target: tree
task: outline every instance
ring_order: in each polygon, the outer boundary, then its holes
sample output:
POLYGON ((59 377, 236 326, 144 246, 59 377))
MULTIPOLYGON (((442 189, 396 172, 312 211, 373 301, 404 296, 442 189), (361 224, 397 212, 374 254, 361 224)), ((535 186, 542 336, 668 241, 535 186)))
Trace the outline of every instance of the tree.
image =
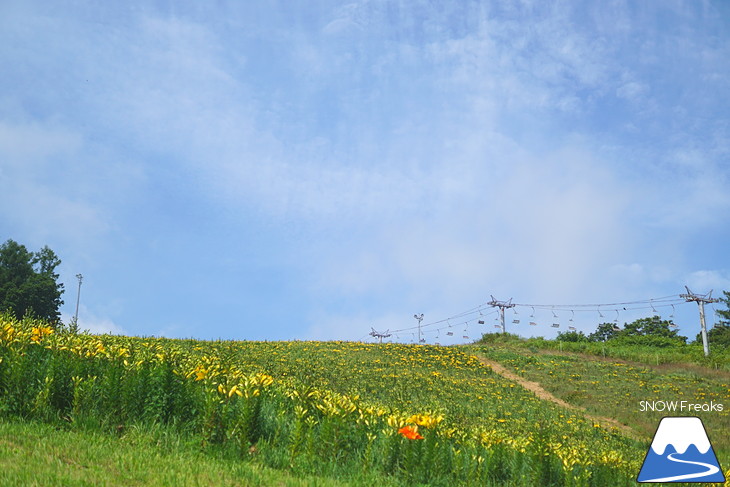
POLYGON ((724 297, 720 297, 719 300, 724 303, 727 309, 723 310, 716 310, 716 314, 722 318, 716 325, 721 325, 730 326, 730 292, 726 291, 723 292, 724 297))
POLYGON ((676 327, 671 320, 662 320, 660 316, 654 316, 647 318, 641 318, 625 325, 624 329, 618 333, 617 340, 627 343, 641 345, 645 345, 657 347, 666 347, 675 346, 679 344, 686 344, 687 337, 678 335, 678 329, 671 329, 676 327))
MULTIPOLYGON (((730 348, 730 325, 724 323, 727 322, 719 322, 713 326, 710 330, 707 331, 707 336, 710 347, 714 347, 718 346, 723 347, 730 348)), ((697 343, 703 343, 701 333, 697 333, 695 341, 697 343)))
POLYGON ((59 275, 55 273, 55 269, 61 262, 56 255, 48 246, 44 246, 38 253, 29 252, 26 247, 12 240, 7 240, 0 248, 0 311, 10 311, 18 320, 27 314, 58 324, 60 317, 59 307, 64 303, 60 296, 63 292, 63 284, 57 282, 59 275))
POLYGON ((672 328, 674 324, 671 320, 662 320, 660 316, 655 316, 648 318, 640 318, 631 323, 626 324, 621 334, 625 336, 658 336, 668 338, 672 338, 683 339, 678 334, 678 330, 672 328))
POLYGON ((589 335, 588 338, 589 341, 598 342, 605 342, 609 340, 618 336, 619 331, 615 329, 616 325, 612 323, 602 323, 598 325, 597 330, 589 335))
POLYGON ((589 341, 588 337, 581 331, 569 331, 567 332, 559 332, 556 338, 557 341, 568 342, 585 342, 589 341))

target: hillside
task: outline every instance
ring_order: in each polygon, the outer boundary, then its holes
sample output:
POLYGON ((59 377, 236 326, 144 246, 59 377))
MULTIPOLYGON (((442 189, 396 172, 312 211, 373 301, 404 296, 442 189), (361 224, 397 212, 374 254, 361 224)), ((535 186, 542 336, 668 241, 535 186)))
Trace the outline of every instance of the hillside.
MULTIPOLYGON (((550 355, 490 347, 446 347, 348 342, 210 342, 131 337, 58 334, 38 322, 4 319, 0 329, 0 405, 4 437, 28 427, 24 421, 33 420, 52 425, 77 444, 89 434, 129 447, 137 431, 153 431, 152 438, 178 438, 165 447, 186 458, 239 462, 242 467, 281 476, 280 485, 297 485, 298 480, 358 485, 555 485, 632 485, 651 440, 651 416, 643 423, 627 412, 636 408, 634 398, 622 399, 624 406, 592 406, 597 397, 610 397, 611 386, 624 390, 636 376, 617 373, 604 377, 605 389, 590 387, 598 395, 588 399, 553 386, 547 378, 561 374, 560 367, 549 369, 550 355), (499 361, 515 372, 543 385, 547 391, 569 404, 543 398, 481 363, 485 358, 499 361), (617 424, 626 423, 634 435, 617 424)), ((699 378, 696 385, 678 386, 679 392, 702 391, 709 397, 727 398, 727 384, 720 379, 699 378)), ((603 361, 583 358, 571 362, 569 372, 585 380, 602 373, 603 361)), ((646 383, 651 390, 671 379, 660 371, 646 383)), ((716 443, 721 465, 728 469, 727 443, 716 443)), ((727 415, 705 421, 708 429, 725 428, 727 415)), ((17 441, 6 438, 1 444, 17 452, 17 441)), ((209 484, 230 485, 222 478, 209 484)), ((147 484, 166 483, 153 477, 147 484)), ((16 476, 29 475, 15 468, 16 476)))

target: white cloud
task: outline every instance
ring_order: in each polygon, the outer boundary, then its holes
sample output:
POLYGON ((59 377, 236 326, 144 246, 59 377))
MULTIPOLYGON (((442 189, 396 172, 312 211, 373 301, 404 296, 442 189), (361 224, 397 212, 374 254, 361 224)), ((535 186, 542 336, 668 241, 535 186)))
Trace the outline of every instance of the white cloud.
POLYGON ((721 291, 730 291, 730 273, 720 270, 698 270, 689 274, 685 279, 690 290, 696 293, 704 294, 712 290, 714 297, 720 296, 721 291))
POLYGON ((641 83, 633 82, 627 82, 619 87, 616 91, 616 95, 620 98, 624 98, 628 100, 633 101, 637 100, 644 96, 648 90, 647 86, 641 83))

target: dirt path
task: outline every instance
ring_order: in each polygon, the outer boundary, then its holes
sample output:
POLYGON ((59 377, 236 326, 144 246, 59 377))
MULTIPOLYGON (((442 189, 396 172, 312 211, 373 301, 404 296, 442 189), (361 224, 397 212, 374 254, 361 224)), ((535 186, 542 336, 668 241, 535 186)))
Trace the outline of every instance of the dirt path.
POLYGON ((570 404, 555 396, 543 388, 539 383, 525 379, 514 373, 495 361, 486 358, 478 354, 477 357, 481 363, 489 367, 495 372, 502 376, 519 384, 526 389, 532 392, 540 399, 552 402, 564 408, 580 412, 583 416, 605 427, 607 426, 618 429, 623 433, 635 439, 643 439, 643 437, 627 426, 614 419, 610 418, 592 415, 586 412, 584 408, 570 404))

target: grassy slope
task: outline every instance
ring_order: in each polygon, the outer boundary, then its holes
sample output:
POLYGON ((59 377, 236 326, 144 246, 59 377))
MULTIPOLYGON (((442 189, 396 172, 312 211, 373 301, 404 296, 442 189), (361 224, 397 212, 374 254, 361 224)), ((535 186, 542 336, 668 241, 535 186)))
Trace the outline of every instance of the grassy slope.
POLYGON ((668 364, 657 366, 553 350, 548 350, 537 353, 517 343, 468 347, 472 351, 493 359, 526 379, 540 383, 543 387, 557 397, 571 404, 584 408, 587 412, 616 419, 649 439, 653 436, 660 419, 665 416, 697 416, 702 419, 719 458, 720 464, 727 470, 730 463, 730 398, 730 373, 696 365, 668 364), (721 403, 724 407, 723 412, 679 412, 641 411, 640 401, 686 401, 690 403, 721 403))
MULTIPOLYGON (((612 437, 589 423, 549 403, 538 401, 530 394, 468 357, 468 350, 493 355, 495 347, 418 347, 401 345, 364 345, 344 342, 191 343, 201 354, 215 353, 228 356, 245 369, 263 370, 277 377, 291 377, 319 388, 360 396, 375 403, 392 406, 411 414, 430 409, 445 413, 447 425, 466 431, 485 425, 497 436, 513 436, 534 430, 537 421, 552 434, 578 435, 588 449, 616 448, 638 457, 646 447, 623 438, 612 437)), ((262 461, 226 460, 209 451, 202 454, 197 445, 171 434, 144 432, 129 427, 117 438, 92 433, 60 431, 39 424, 0 423, 0 485, 343 485, 329 478, 307 476, 308 473, 294 470, 297 475, 265 468, 262 461)), ((623 420, 620 415, 633 409, 640 399, 651 399, 650 397, 621 398, 617 404, 616 388, 633 390, 633 374, 626 384, 621 373, 606 374, 599 366, 600 360, 583 359, 555 367, 550 361, 560 362, 563 358, 547 359, 548 362, 540 366, 544 355, 524 350, 502 348, 502 356, 491 356, 533 380, 541 381, 549 391, 556 384, 575 385, 576 377, 560 375, 568 370, 582 380, 601 378, 606 385, 584 384, 582 389, 576 388, 561 392, 560 388, 551 391, 558 397, 587 408, 597 402, 595 413, 623 420), (575 389, 591 396, 587 398, 575 393, 575 389)), ((355 484, 372 485, 374 483, 396 485, 392 478, 356 479, 355 484)), ((671 383, 672 377, 659 377, 648 385, 671 383)), ((320 475, 327 462, 308 472, 320 475)), ((687 391, 700 391, 692 383, 687 391)), ((662 395, 657 399, 673 399, 662 395)))
POLYGON ((295 477, 288 473, 261 466, 254 461, 243 461, 224 458, 220 455, 204 454, 178 436, 162 430, 141 430, 132 428, 118 437, 91 432, 59 430, 47 424, 15 421, 0 421, 0 485, 7 486, 162 486, 325 486, 343 486, 351 484, 321 477, 295 477))

